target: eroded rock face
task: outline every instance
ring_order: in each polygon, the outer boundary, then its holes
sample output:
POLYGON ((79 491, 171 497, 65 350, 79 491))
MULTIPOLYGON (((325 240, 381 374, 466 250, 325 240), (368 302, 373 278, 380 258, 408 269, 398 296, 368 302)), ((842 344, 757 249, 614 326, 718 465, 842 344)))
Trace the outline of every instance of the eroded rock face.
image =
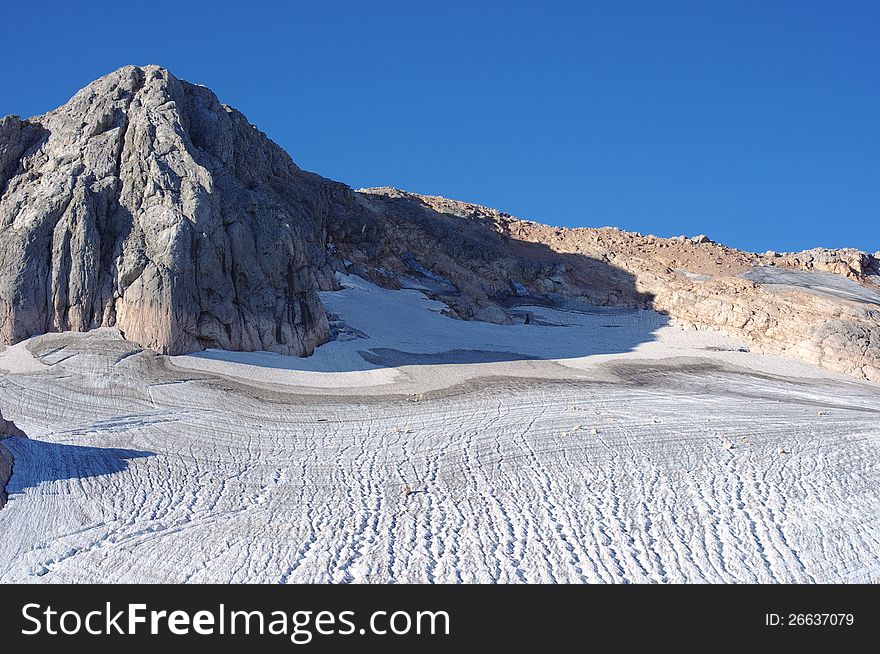
POLYGON ((331 195, 348 189, 298 169, 288 155, 206 88, 180 81, 159 67, 125 67, 89 85, 61 108, 27 121, 8 116, 0 122, 0 338, 10 344, 44 332, 116 326, 131 340, 164 353, 179 353, 211 347, 306 355, 329 337, 328 323, 316 292, 334 286, 324 253, 326 216, 331 195))
POLYGON ((797 253, 786 253, 779 256, 778 262, 787 267, 810 271, 818 271, 835 273, 846 277, 863 281, 871 275, 880 275, 880 252, 873 255, 854 249, 836 249, 817 248, 797 253))
MULTIPOLYGON (((4 507, 7 501, 8 497, 6 490, 7 485, 11 477, 13 468, 13 461, 11 453, 0 444, 0 508, 4 507)), ((2 413, 0 413, 0 441, 5 438, 13 436, 18 436, 23 437, 24 433, 20 430, 10 421, 4 419, 2 413)))
POLYGON ((12 421, 5 420, 1 411, 0 414, 0 438, 3 438, 17 436, 24 436, 24 433, 19 429, 16 426, 12 421))
POLYGON ((422 196, 390 188, 358 190, 357 199, 362 211, 335 215, 329 230, 338 256, 349 262, 348 271, 366 277, 383 286, 417 288, 448 304, 454 317, 507 324, 503 309, 518 304, 567 304, 615 305, 650 308, 652 298, 638 289, 631 273, 604 259, 554 250, 544 237, 532 240, 521 239, 513 231, 523 222, 500 211, 441 198, 422 196))

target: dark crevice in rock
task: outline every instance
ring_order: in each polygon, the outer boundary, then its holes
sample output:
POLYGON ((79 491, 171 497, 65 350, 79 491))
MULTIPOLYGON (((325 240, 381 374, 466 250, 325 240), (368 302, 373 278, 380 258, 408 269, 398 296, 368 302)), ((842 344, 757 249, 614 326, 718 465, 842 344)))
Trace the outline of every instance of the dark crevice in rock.
POLYGON ((14 423, 3 418, 2 412, 0 412, 0 510, 4 507, 8 499, 7 486, 13 474, 14 460, 11 451, 2 445, 2 440, 11 437, 25 437, 24 433, 16 427, 14 423))

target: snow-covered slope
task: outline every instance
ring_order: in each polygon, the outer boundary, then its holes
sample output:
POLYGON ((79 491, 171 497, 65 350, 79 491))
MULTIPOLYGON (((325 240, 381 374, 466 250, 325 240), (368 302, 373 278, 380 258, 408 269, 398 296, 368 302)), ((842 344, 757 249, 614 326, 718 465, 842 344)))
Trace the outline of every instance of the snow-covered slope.
POLYGON ((776 267, 758 266, 742 274, 743 278, 785 291, 791 289, 801 290, 817 294, 876 305, 880 305, 880 291, 866 285, 860 284, 850 279, 834 273, 794 270, 776 267))
POLYGON ((713 332, 686 330, 646 311, 561 311, 529 307, 530 324, 504 326, 455 320, 442 315, 443 306, 414 291, 386 291, 354 277, 342 277, 344 290, 323 295, 339 336, 307 359, 214 352, 170 359, 141 350, 110 330, 39 337, 0 352, 0 407, 29 437, 3 440, 16 459, 8 506, 0 512, 0 581, 470 582, 631 581, 880 581, 880 485, 880 387, 786 359, 749 353, 743 345, 713 332))

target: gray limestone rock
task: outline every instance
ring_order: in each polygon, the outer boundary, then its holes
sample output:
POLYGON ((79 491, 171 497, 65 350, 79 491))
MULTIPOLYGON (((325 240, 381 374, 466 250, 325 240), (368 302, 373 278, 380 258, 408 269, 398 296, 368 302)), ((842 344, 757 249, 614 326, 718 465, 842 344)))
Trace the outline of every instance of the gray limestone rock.
POLYGON ((22 437, 26 435, 11 421, 4 419, 2 412, 0 412, 0 439, 9 437, 17 436, 22 437))
MULTIPOLYGON (((5 506, 8 496, 6 491, 6 487, 12 475, 13 469, 13 459, 11 453, 0 444, 0 509, 5 506)), ((14 436, 25 437, 24 433, 16 427, 14 423, 3 418, 2 412, 0 412, 0 441, 5 438, 14 436)))
POLYGON ((316 291, 335 285, 326 257, 326 220, 332 196, 351 192, 345 187, 299 169, 290 157, 236 111, 221 104, 210 90, 177 79, 162 68, 127 66, 87 86, 61 108, 28 120, 7 116, 0 123, 0 341, 11 344, 44 332, 116 326, 131 340, 163 353, 180 353, 212 347, 306 355, 329 338, 329 325, 316 291))

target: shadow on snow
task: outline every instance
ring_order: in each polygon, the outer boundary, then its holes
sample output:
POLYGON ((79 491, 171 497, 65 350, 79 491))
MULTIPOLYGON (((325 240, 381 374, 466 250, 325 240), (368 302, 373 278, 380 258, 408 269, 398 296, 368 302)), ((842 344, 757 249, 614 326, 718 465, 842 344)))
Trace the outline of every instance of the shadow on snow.
POLYGON ((22 437, 14 437, 2 440, 3 446, 7 448, 13 457, 12 476, 7 485, 6 491, 10 495, 22 492, 46 482, 93 478, 121 472, 128 468, 128 460, 153 456, 155 453, 130 449, 108 448, 53 443, 22 437))

